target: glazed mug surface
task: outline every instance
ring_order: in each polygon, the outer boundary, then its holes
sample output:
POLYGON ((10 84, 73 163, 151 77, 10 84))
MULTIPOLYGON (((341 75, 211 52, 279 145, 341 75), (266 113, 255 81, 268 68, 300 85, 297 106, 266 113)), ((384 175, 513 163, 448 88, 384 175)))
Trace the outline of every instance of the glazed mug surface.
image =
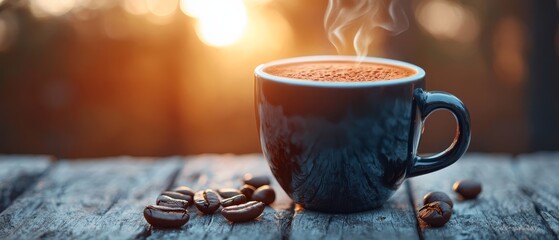
POLYGON ((261 146, 273 174, 281 186, 294 201, 307 209, 325 212, 346 213, 368 210, 380 207, 395 192, 405 179, 441 169, 457 161, 466 151, 470 142, 470 120, 468 111, 461 101, 450 93, 426 91, 425 71, 416 65, 396 60, 367 57, 362 61, 414 69, 415 74, 401 79, 369 82, 321 82, 276 76, 264 71, 268 67, 283 64, 329 61, 357 61, 354 56, 308 56, 280 60, 260 65, 255 70, 255 107, 261 146), (451 146, 441 153, 427 157, 418 156, 417 151, 424 121, 430 113, 439 109, 449 110, 457 119, 457 133, 451 146))

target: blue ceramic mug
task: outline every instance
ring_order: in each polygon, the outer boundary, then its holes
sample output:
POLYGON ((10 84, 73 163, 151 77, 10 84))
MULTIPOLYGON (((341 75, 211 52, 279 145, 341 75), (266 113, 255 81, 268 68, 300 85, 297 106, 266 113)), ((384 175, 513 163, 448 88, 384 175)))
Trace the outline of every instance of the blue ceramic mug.
POLYGON ((405 179, 435 171, 450 165, 459 159, 466 151, 470 142, 470 120, 468 111, 461 101, 450 93, 425 91, 425 71, 416 65, 389 59, 367 57, 362 61, 411 69, 413 73, 406 77, 393 80, 362 82, 321 82, 276 76, 265 71, 271 66, 309 62, 355 62, 356 58, 352 56, 309 56, 275 61, 258 66, 255 70, 255 106, 261 146, 273 174, 287 194, 297 203, 308 209, 325 212, 345 213, 362 211, 380 207, 397 189, 405 179), (457 119, 457 133, 450 147, 441 153, 427 157, 418 156, 417 151, 424 121, 430 113, 439 109, 449 110, 457 119))

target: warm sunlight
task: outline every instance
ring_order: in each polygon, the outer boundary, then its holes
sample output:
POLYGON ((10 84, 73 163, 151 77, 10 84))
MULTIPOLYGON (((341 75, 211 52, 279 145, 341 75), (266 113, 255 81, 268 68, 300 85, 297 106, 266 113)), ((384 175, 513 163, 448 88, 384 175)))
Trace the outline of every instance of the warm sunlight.
POLYGON ((205 44, 212 46, 219 47, 231 45, 237 42, 242 36, 245 30, 248 21, 246 7, 242 0, 183 0, 181 3, 181 10, 186 14, 197 19, 196 31, 198 36, 205 44))
POLYGON ((477 37, 480 30, 478 18, 466 7, 458 3, 449 1, 437 0, 430 1, 424 1, 417 7, 416 14, 416 18, 420 26, 436 38, 441 39, 447 39, 465 43, 474 41, 477 37))
POLYGON ((75 6, 76 2, 75 0, 61 0, 57 1, 41 0, 34 0, 30 2, 30 7, 34 15, 38 17, 46 17, 50 15, 53 16, 61 16, 69 11, 75 6))

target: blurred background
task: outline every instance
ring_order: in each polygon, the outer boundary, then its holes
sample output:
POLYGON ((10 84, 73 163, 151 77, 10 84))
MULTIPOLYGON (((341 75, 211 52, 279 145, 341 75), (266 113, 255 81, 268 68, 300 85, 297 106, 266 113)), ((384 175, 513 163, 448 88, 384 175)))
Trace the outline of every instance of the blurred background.
MULTIPOLYGON (((125 154, 143 156, 178 155, 204 153, 245 153, 260 152, 253 106, 253 70, 258 64, 280 58, 308 55, 336 54, 336 50, 328 40, 323 21, 328 1, 323 0, 28 0, 0 0, 0 153, 52 154, 58 157, 96 157, 125 154)), ((462 99, 469 108, 472 120, 472 141, 469 152, 494 152, 519 153, 546 150, 559 150, 559 0, 467 0, 402 0, 401 4, 409 20, 409 30, 395 36, 388 32, 379 31, 369 49, 369 56, 386 57, 412 62, 427 70, 428 89, 448 91, 462 99)), ((449 145, 455 133, 455 123, 451 114, 440 111, 429 117, 421 144, 421 152, 439 152, 449 145)))

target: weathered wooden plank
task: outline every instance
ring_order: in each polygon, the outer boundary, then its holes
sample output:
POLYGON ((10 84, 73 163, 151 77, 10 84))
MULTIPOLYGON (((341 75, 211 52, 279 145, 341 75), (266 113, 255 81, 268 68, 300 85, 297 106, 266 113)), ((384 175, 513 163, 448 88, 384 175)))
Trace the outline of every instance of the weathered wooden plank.
POLYGON ((515 163, 515 169, 519 177, 517 181, 522 190, 531 198, 535 205, 537 211, 547 224, 549 228, 553 231, 555 238, 559 238, 559 153, 540 153, 536 154, 521 155, 515 163))
POLYGON ((52 157, 48 156, 13 155, 2 155, 0 158, 0 212, 7 208, 17 196, 18 196, 38 179, 38 177, 46 171, 52 160, 52 157))
POLYGON ((33 238, 76 239, 135 238, 142 237, 147 231, 142 213, 146 203, 153 201, 162 190, 168 187, 182 166, 182 161, 178 159, 168 159, 160 161, 150 161, 135 158, 123 157, 104 160, 66 162, 60 161, 30 189, 17 199, 13 204, 0 214, 0 236, 4 239, 26 239, 33 238))
POLYGON ((451 166, 436 172, 411 179, 410 184, 416 207, 422 206, 423 196, 430 191, 443 191, 453 198, 454 206, 452 218, 443 228, 431 228, 420 220, 420 226, 424 239, 460 238, 471 239, 544 239, 551 238, 552 234, 536 211, 531 200, 521 189, 515 181, 517 177, 512 168, 511 158, 507 156, 489 155, 467 155, 451 166), (480 181, 483 186, 483 190, 476 200, 459 201, 451 188, 453 183, 460 179, 474 179, 480 181))
POLYGON ((152 229, 149 239, 212 239, 217 238, 240 239, 280 239, 287 231, 291 217, 290 211, 291 201, 275 180, 272 175, 266 162, 260 154, 234 156, 230 155, 203 155, 187 158, 182 171, 175 182, 175 186, 185 185, 197 190, 209 188, 216 189, 226 187, 240 187, 244 173, 261 174, 269 175, 272 180, 272 185, 276 191, 277 198, 272 207, 267 207, 262 215, 254 221, 243 223, 230 223, 218 212, 211 215, 204 215, 198 212, 194 206, 189 209, 191 216, 190 220, 182 229, 172 230, 152 229))
POLYGON ((291 238, 294 239, 392 239, 418 239, 417 226, 412 206, 407 191, 407 186, 403 185, 388 202, 384 204, 382 208, 365 212, 350 214, 329 214, 310 211, 298 208, 296 210, 292 222, 291 238))

